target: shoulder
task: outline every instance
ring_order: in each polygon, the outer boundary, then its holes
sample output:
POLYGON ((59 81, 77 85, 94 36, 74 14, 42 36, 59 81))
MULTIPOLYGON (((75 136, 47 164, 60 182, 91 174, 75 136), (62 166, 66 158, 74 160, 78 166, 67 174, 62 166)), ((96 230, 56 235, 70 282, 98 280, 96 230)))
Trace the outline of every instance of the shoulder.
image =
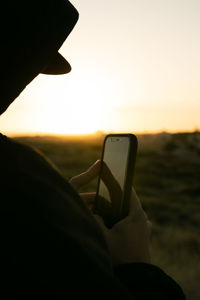
POLYGON ((15 139, 9 138, 1 134, 0 135, 0 162, 2 167, 1 170, 1 174, 4 173, 4 174, 9 172, 11 176, 11 174, 25 175, 29 177, 46 178, 47 181, 54 180, 66 181, 60 172, 54 164, 46 157, 38 149, 23 143, 19 142, 15 139))
POLYGON ((27 240, 27 232, 31 239, 35 239, 35 244, 39 244, 38 236, 42 236, 45 230, 48 243, 56 244, 67 252, 71 252, 65 248, 70 240, 73 243, 86 254, 84 255, 93 257, 104 264, 105 259, 108 264, 107 249, 104 237, 95 219, 78 194, 67 181, 47 159, 36 149, 17 142, 11 139, 1 137, 0 142, 4 146, 0 148, 0 154, 1 158, 4 162, 5 168, 0 170, 0 183, 1 195, 4 194, 2 198, 3 211, 4 217, 1 221, 10 225, 7 229, 8 236, 12 235, 14 239, 20 231, 21 238, 27 240))

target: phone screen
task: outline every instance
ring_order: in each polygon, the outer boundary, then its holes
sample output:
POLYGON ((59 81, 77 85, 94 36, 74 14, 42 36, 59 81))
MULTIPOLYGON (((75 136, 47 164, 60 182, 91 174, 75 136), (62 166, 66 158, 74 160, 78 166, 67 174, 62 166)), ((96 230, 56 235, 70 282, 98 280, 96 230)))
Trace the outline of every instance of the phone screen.
POLYGON ((124 187, 126 178, 128 159, 129 156, 130 140, 128 137, 124 136, 125 137, 108 137, 105 142, 104 148, 103 159, 103 164, 100 176, 98 196, 104 201, 101 201, 100 210, 108 212, 108 215, 112 214, 114 216, 120 215, 120 211, 122 204, 124 193, 124 187))

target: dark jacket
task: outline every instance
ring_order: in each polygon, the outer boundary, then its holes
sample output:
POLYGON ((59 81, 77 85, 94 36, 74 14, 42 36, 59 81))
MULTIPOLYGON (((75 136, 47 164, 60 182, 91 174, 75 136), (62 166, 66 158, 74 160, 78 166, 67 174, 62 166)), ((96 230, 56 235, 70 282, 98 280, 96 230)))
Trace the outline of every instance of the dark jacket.
POLYGON ((80 297, 84 299, 155 299, 183 300, 184 296, 180 287, 160 269, 152 265, 143 263, 134 263, 120 266, 113 268, 110 263, 107 247, 104 237, 94 217, 76 192, 54 166, 38 152, 33 149, 0 135, 0 160, 1 170, 0 174, 1 204, 1 231, 2 263, 1 270, 3 281, 2 286, 8 294, 23 299, 29 299, 40 296, 46 299, 54 295, 54 299, 66 299, 71 298, 76 299, 80 297))

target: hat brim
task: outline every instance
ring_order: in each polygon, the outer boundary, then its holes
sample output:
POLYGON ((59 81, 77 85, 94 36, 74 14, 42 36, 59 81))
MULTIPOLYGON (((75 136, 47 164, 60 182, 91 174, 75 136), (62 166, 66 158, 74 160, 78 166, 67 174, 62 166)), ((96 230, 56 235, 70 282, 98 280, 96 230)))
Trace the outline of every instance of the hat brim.
POLYGON ((59 75, 69 73, 71 71, 71 67, 70 65, 64 57, 58 52, 56 54, 46 67, 40 72, 44 74, 55 75, 59 75))

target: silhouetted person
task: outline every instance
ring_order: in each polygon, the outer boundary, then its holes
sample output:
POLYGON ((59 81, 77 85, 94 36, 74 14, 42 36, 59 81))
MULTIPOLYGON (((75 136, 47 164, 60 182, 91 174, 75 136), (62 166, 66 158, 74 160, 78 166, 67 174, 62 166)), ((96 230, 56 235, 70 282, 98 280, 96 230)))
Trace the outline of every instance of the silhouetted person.
MULTIPOLYGON (((1 221, 1 296, 10 299, 80 299, 155 299, 180 300, 184 298, 181 288, 159 268, 150 264, 149 246, 150 224, 134 191, 131 200, 130 215, 111 229, 107 230, 100 219, 94 216, 86 204, 76 191, 83 185, 87 183, 98 174, 98 162, 91 167, 84 173, 75 177, 68 183, 55 167, 36 150, 16 142, 0 134, 0 177, 1 221)), ((24 89, 39 73, 60 74, 69 72, 71 68, 68 62, 57 52, 73 28, 78 18, 78 14, 75 8, 66 0, 4 0, 1 4, 1 72, 2 76, 1 87, 0 114, 2 114, 24 89)), ((55 98, 55 106, 59 104, 55 98)), ((85 201, 89 201, 86 194, 85 201)))

